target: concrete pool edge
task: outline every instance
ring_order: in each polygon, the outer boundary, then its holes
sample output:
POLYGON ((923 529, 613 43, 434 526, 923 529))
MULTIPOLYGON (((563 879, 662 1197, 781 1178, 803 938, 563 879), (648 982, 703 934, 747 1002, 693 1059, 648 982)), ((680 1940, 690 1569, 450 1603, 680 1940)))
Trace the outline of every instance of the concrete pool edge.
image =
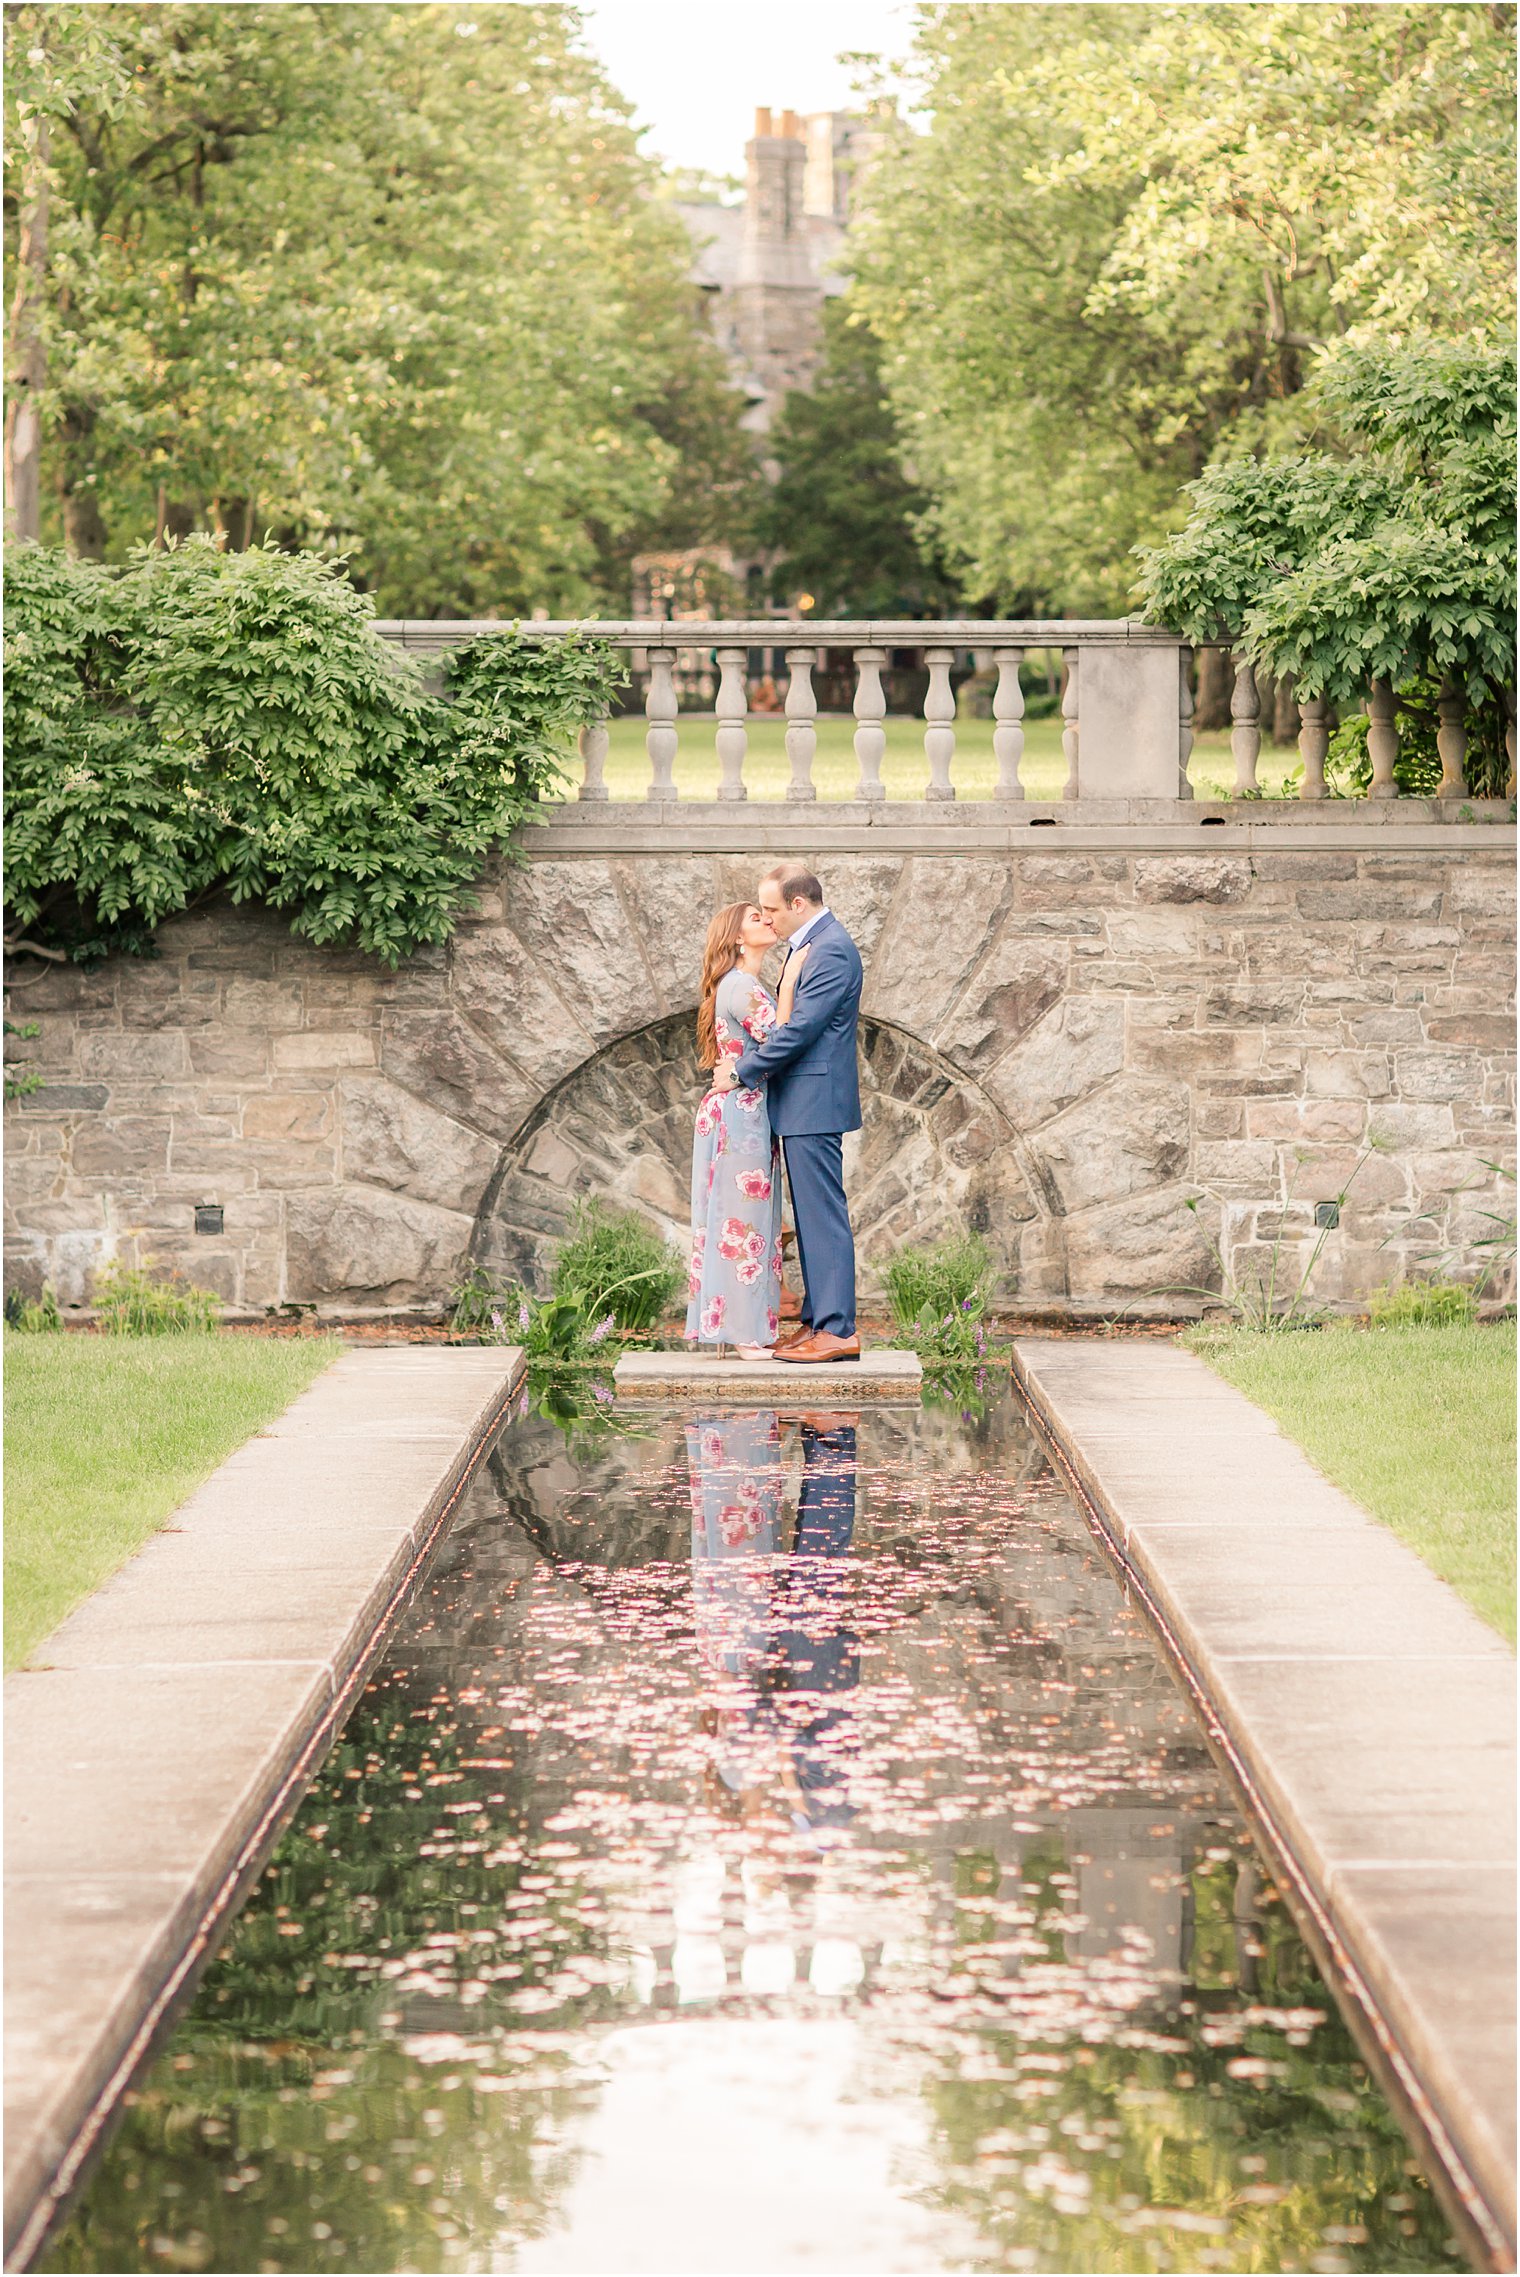
POLYGON ((1024 1338, 1015 1343, 1014 1378, 1058 1466, 1150 1615, 1337 1985, 1345 1992, 1405 2118, 1415 2126, 1482 2265, 1514 2269, 1514 1662, 1506 1647, 1409 1551, 1322 1477, 1266 1417, 1194 1356, 1171 1345, 1024 1338))
POLYGON ((123 2091, 184 1997, 331 1744, 506 1415, 525 1366, 519 1347, 405 1347, 345 1352, 285 1413, 238 1451, 176 1511, 169 1525, 39 1646, 33 1665, 6 1679, 5 2267, 26 2268, 82 2176, 123 2091))

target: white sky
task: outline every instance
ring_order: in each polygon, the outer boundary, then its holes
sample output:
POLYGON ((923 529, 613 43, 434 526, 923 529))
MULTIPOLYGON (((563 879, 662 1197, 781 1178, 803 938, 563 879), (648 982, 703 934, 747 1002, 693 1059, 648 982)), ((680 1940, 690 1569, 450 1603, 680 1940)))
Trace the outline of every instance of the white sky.
POLYGON ((900 56, 910 42, 913 10, 908 0, 601 0, 584 8, 586 39, 647 130, 644 151, 678 165, 743 176, 743 145, 753 131, 753 111, 760 105, 803 112, 850 107, 854 98, 852 70, 836 61, 841 51, 900 56))

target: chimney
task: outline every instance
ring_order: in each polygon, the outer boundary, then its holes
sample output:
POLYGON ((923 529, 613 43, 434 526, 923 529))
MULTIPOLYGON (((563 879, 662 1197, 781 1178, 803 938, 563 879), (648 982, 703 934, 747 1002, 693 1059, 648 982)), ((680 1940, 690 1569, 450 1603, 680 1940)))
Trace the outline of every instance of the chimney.
POLYGON ((779 133, 783 139, 796 139, 801 137, 803 131, 797 114, 792 109, 785 109, 782 114, 779 133))
POLYGON ((773 135, 772 113, 769 107, 757 107, 755 113, 754 138, 769 139, 773 135))

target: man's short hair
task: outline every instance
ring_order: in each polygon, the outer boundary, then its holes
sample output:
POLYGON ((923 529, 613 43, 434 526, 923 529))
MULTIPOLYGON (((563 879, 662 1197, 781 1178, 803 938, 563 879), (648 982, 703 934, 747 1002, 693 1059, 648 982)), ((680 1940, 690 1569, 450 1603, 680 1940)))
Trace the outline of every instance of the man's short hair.
POLYGON ((800 898, 821 907, 824 900, 824 891, 820 880, 815 874, 795 863, 779 863, 766 872, 760 882, 775 882, 784 904, 800 898))

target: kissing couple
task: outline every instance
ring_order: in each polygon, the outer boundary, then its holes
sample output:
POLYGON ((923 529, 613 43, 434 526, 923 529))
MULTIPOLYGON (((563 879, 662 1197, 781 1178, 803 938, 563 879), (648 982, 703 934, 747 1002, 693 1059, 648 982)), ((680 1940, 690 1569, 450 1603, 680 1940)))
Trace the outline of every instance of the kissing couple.
POLYGON ((707 934, 697 1022, 699 1064, 713 1073, 695 1122, 687 1341, 734 1347, 742 1359, 807 1364, 858 1360, 854 1247, 843 1183, 842 1136, 861 1127, 856 1037, 864 969, 855 942, 826 905, 818 877, 797 863, 783 863, 764 874, 754 902, 730 904, 714 915, 707 934), (803 1291, 799 1321, 782 1336, 782 1156, 790 1189, 803 1291), (784 959, 775 995, 760 978, 767 955, 780 943, 784 959))

